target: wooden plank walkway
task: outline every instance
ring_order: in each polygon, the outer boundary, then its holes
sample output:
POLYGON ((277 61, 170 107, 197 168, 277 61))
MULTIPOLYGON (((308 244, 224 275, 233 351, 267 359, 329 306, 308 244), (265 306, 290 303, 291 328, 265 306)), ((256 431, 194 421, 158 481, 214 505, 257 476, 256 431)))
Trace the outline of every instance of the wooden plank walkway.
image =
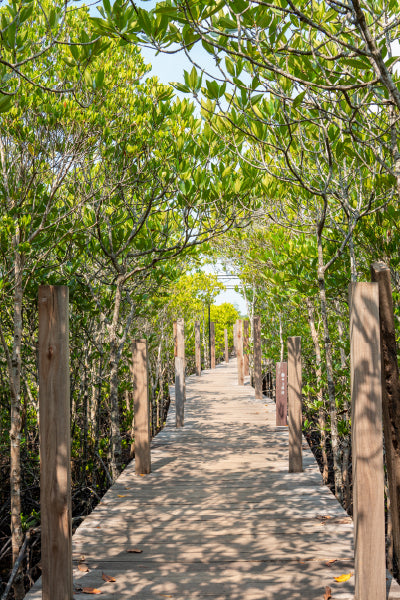
MULTIPOLYGON (((201 375, 187 378, 187 398, 184 429, 176 429, 174 407, 172 403, 166 427, 152 442, 152 474, 136 477, 133 463, 129 465, 93 512, 86 518, 73 537, 75 585, 93 587, 101 590, 103 600, 141 600, 171 598, 178 600, 323 600, 326 585, 332 588, 332 600, 347 600, 353 597, 354 576, 346 583, 336 583, 333 577, 353 571, 353 529, 350 520, 328 489, 324 486, 313 455, 304 440, 304 473, 288 474, 288 428, 275 428, 275 404, 269 400, 257 401, 249 384, 237 386, 236 364, 233 360, 201 375), (76 568, 82 555, 90 570, 83 574, 76 568), (102 573, 115 577, 115 583, 105 583, 102 573), (128 553, 133 548, 141 549, 142 553, 128 553)), ((41 594, 39 581, 27 596, 28 600, 40 600, 41 594)), ((388 579, 390 598, 400 598, 400 589, 388 579)), ((89 596, 76 591, 75 598, 80 600, 89 596)))

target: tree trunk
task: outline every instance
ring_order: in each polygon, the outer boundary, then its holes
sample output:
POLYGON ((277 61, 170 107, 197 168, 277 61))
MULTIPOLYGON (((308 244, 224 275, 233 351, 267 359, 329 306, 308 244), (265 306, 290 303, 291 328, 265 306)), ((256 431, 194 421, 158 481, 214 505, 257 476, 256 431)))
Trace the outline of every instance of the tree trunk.
MULTIPOLYGON (((10 461, 11 514, 12 558, 14 564, 18 557, 23 541, 23 536, 21 518, 21 468, 20 455, 21 433, 21 356, 22 334, 22 310, 23 288, 22 284, 23 268, 23 259, 16 248, 14 258, 14 281, 15 285, 14 298, 14 322, 13 345, 11 362, 12 366, 12 381, 10 386, 13 391, 11 395, 11 417, 10 440, 11 444, 10 461)), ((22 576, 22 569, 20 568, 14 580, 13 588, 15 600, 23 600, 25 593, 22 576)), ((14 240, 17 246, 18 240, 14 240)))
POLYGON ((332 355, 332 344, 329 331, 328 320, 328 313, 326 296, 325 271, 322 242, 322 233, 318 232, 317 238, 318 248, 318 282, 320 303, 324 337, 324 343, 326 364, 329 405, 329 409, 331 422, 331 439, 333 458, 333 463, 335 487, 335 494, 340 502, 342 499, 342 477, 340 461, 340 448, 337 421, 337 416, 335 392, 335 386, 332 355))
POLYGON ((325 406, 322 385, 322 364, 320 347, 317 330, 315 326, 314 309, 312 302, 308 297, 306 301, 308 313, 308 319, 311 335, 313 342, 316 361, 316 367, 315 371, 317 382, 317 400, 319 405, 318 414, 318 422, 320 431, 321 447, 323 466, 323 480, 325 484, 328 482, 329 471, 328 464, 328 459, 326 447, 326 429, 325 406))
MULTIPOLYGON (((352 494, 350 476, 350 472, 351 436, 350 435, 344 436, 343 443, 342 477, 343 481, 344 499, 344 505, 347 511, 351 511, 352 503, 352 494)), ((339 301, 335 299, 335 307, 339 317, 337 323, 340 345, 340 357, 341 367, 343 371, 347 368, 347 364, 346 355, 343 347, 344 339, 344 326, 341 317, 341 313, 339 301)), ((344 416, 349 425, 351 421, 351 407, 348 401, 344 398, 344 416)), ((347 384, 347 378, 343 375, 342 380, 343 387, 347 384)), ((352 272, 352 282, 353 278, 356 274, 352 272)))
POLYGON ((110 358, 110 409, 111 449, 110 464, 111 474, 114 481, 116 480, 120 472, 122 445, 120 426, 120 415, 118 389, 119 387, 119 378, 118 351, 116 342, 111 343, 110 358))

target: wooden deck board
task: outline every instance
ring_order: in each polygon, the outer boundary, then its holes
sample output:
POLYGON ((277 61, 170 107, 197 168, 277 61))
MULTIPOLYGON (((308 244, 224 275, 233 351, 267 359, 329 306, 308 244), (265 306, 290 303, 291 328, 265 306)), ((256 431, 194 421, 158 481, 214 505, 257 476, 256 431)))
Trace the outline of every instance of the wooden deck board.
MULTIPOLYGON (((184 428, 176 430, 174 407, 172 403, 166 427, 152 442, 152 473, 143 477, 135 475, 134 464, 129 465, 93 512, 86 518, 73 537, 74 579, 76 585, 100 588, 103 600, 152 599, 172 598, 176 600, 322 600, 327 585, 332 588, 332 600, 350 600, 353 596, 354 577, 342 585, 334 581, 335 576, 353 571, 353 530, 351 521, 323 482, 316 463, 307 443, 303 443, 304 473, 288 474, 288 431, 275 426, 275 405, 269 400, 256 400, 249 385, 238 387, 234 361, 203 373, 200 378, 188 377, 184 428), (89 567, 89 573, 82 573, 76 567, 82 555, 89 567), (105 583, 102 578, 103 572, 116 578, 116 583, 105 583), (142 553, 127 553, 131 548, 139 548, 142 553)), ((400 588, 388 578, 387 584, 391 600, 400 599, 400 588)), ((27 596, 27 600, 39 600, 41 594, 39 581, 27 596)), ((77 591, 74 597, 80 600, 88 596, 77 591)))

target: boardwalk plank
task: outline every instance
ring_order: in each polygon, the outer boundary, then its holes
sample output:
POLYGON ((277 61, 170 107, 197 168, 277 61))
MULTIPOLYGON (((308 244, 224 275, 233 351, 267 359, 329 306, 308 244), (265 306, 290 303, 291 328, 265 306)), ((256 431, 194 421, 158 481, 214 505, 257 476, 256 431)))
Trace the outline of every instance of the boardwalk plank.
MULTIPOLYGON (((332 600, 350 600, 354 593, 354 577, 342 584, 335 582, 334 576, 353 571, 353 529, 351 521, 329 490, 323 485, 317 464, 307 444, 303 441, 303 473, 288 474, 288 430, 275 426, 275 406, 271 400, 254 400, 254 392, 248 385, 238 386, 234 360, 211 371, 204 371, 201 378, 188 377, 184 428, 176 430, 173 402, 165 429, 152 442, 152 473, 143 477, 135 475, 133 463, 129 465, 92 514, 88 516, 73 537, 75 586, 95 587, 101 590, 103 600, 151 600, 169 598, 176 600, 322 600, 326 585, 332 588, 332 600), (90 571, 84 574, 76 568, 82 555, 90 571), (116 583, 106 583, 102 578, 103 572, 116 578, 116 583), (128 548, 139 548, 143 552, 136 554, 127 553, 128 548)), ((391 600, 400 599, 400 589, 388 578, 391 600)), ((40 600, 39 581, 28 595, 27 600, 40 600)), ((75 590, 75 600, 82 600, 88 596, 75 590)))

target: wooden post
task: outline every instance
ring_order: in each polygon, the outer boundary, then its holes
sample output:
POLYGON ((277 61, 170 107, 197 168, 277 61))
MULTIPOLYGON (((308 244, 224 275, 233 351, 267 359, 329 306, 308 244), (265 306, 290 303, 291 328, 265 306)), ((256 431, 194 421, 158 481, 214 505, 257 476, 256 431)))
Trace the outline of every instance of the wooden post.
POLYGON ((236 350, 237 358, 238 384, 239 385, 244 385, 244 370, 243 347, 243 320, 237 320, 237 330, 236 328, 237 336, 237 352, 236 350))
POLYGON ((287 426, 287 395, 288 391, 287 380, 287 368, 288 366, 286 362, 278 362, 276 365, 276 426, 287 426))
POLYGON ((210 322, 210 341, 211 361, 211 369, 215 369, 216 365, 215 352, 215 324, 214 322, 210 322))
POLYGON ((400 571, 400 438, 399 424, 400 420, 400 387, 393 305, 392 291, 390 270, 385 263, 380 262, 371 264, 372 281, 378 282, 379 292, 379 308, 381 343, 382 369, 382 396, 383 424, 385 443, 385 452, 388 475, 388 483, 390 499, 390 507, 393 541, 393 568, 395 573, 400 571))
POLYGON ((196 374, 197 376, 201 376, 201 346, 200 325, 200 321, 196 321, 195 324, 195 354, 196 370, 196 374))
POLYGON ((262 367, 261 344, 261 319, 258 315, 253 318, 253 328, 254 350, 253 362, 254 364, 254 377, 255 399, 263 399, 262 378, 262 367))
POLYGON ((132 343, 132 361, 134 416, 135 465, 135 470, 136 474, 147 474, 151 472, 151 461, 150 444, 151 440, 150 423, 150 406, 148 376, 148 365, 147 340, 137 340, 132 343))
POLYGON ((175 395, 176 417, 176 427, 180 428, 184 426, 184 414, 185 392, 185 351, 184 328, 184 320, 181 318, 176 321, 176 346, 175 369, 175 395))
POLYGON ((237 356, 237 321, 233 326, 233 348, 235 356, 237 356))
POLYGON ((249 353, 248 355, 249 347, 249 321, 244 319, 243 324, 243 337, 244 359, 244 376, 248 376, 249 374, 249 353))
POLYGON ((38 295, 39 303, 39 395, 40 417, 40 450, 41 472, 40 483, 41 519, 42 600, 73 600, 72 563, 72 531, 71 522, 70 419, 69 326, 69 292, 67 286, 40 286, 38 295))
POLYGON ((302 382, 301 357, 301 337, 288 337, 288 393, 289 415, 289 472, 293 473, 298 472, 302 472, 302 382))
POLYGON ((225 352, 225 362, 228 363, 229 361, 229 356, 228 337, 228 332, 226 328, 224 330, 224 334, 225 352))
POLYGON ((383 452, 382 433, 382 385, 379 313, 379 292, 377 283, 356 283, 350 285, 350 344, 351 366, 352 422, 353 511, 355 538, 355 600, 380 600, 386 596, 385 535, 383 452))

